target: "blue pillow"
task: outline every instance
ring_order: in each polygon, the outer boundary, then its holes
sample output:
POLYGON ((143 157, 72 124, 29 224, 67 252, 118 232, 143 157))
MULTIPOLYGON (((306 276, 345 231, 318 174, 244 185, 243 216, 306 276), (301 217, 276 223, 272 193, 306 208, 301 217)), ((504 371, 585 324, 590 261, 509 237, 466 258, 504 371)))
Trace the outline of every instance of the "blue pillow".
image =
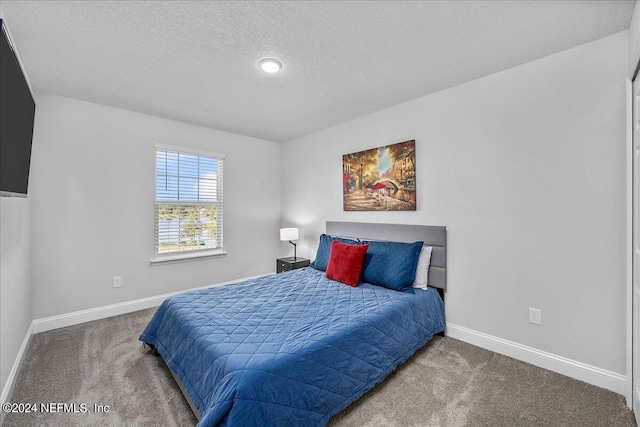
POLYGON ((355 240, 335 237, 329 236, 331 235, 321 234, 320 236, 320 240, 315 260, 310 264, 311 267, 326 272, 330 256, 331 244, 334 240, 344 243, 351 244, 357 244, 361 243, 355 240))
POLYGON ((391 289, 401 291, 412 292, 412 287, 415 277, 417 265, 423 242, 407 243, 380 241, 363 242, 369 244, 369 248, 364 261, 362 273, 362 281, 368 283, 385 287, 391 289))

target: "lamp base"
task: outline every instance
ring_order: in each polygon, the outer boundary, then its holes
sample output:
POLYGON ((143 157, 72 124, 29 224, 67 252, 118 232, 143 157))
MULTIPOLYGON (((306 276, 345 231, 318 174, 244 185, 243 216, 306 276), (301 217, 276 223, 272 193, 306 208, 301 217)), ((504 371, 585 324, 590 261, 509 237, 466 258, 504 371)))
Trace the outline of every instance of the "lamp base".
POLYGON ((297 259, 296 252, 296 244, 291 241, 288 242, 291 243, 294 247, 294 254, 293 258, 294 260, 297 259))

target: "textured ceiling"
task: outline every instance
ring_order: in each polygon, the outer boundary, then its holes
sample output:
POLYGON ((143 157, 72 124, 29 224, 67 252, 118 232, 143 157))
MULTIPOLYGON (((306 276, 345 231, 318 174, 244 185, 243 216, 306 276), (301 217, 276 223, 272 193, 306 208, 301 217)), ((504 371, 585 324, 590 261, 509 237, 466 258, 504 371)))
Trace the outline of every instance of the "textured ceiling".
POLYGON ((67 96, 274 141, 286 141, 391 106, 555 53, 629 28, 634 1, 474 1, 276 2, 30 1, 2 0, 1 6, 35 90, 67 96), (277 57, 284 65, 282 72, 271 76, 260 71, 256 63, 263 57, 277 57))

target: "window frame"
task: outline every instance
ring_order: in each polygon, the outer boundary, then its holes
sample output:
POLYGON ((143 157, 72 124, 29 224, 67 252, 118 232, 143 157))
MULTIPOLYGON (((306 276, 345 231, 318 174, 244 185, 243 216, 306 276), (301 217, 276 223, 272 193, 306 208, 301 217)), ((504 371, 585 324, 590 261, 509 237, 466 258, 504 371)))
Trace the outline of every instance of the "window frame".
MULTIPOLYGON (((223 256, 227 254, 224 248, 224 221, 223 217, 224 205, 224 166, 225 154, 211 151, 156 143, 154 146, 154 168, 153 229, 153 251, 154 255, 150 262, 153 264, 172 262, 177 262, 200 259, 212 257, 223 256), (216 172, 217 197, 221 200, 214 202, 190 201, 184 201, 184 205, 192 205, 197 204, 217 206, 217 212, 222 220, 222 224, 218 232, 222 241, 222 246, 215 248, 199 249, 195 249, 162 253, 158 253, 158 225, 157 208, 158 204, 163 204, 158 198, 157 184, 158 176, 158 170, 157 161, 158 151, 164 151, 201 157, 215 158, 219 163, 219 167, 216 172)), ((180 200, 175 203, 180 205, 180 200)))

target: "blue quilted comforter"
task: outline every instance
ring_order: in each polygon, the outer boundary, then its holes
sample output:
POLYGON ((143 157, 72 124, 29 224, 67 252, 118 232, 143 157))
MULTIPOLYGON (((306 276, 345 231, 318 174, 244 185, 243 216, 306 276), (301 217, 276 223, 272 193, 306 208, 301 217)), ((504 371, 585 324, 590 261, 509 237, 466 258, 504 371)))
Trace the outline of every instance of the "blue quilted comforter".
POLYGON ((182 381, 189 395, 201 414, 200 426, 320 426, 383 379, 394 369, 445 327, 443 302, 434 289, 405 293, 367 284, 355 288, 327 279, 322 271, 306 268, 250 280, 238 284, 189 292, 169 298, 160 306, 140 338, 144 342, 155 346, 170 367, 182 381))

